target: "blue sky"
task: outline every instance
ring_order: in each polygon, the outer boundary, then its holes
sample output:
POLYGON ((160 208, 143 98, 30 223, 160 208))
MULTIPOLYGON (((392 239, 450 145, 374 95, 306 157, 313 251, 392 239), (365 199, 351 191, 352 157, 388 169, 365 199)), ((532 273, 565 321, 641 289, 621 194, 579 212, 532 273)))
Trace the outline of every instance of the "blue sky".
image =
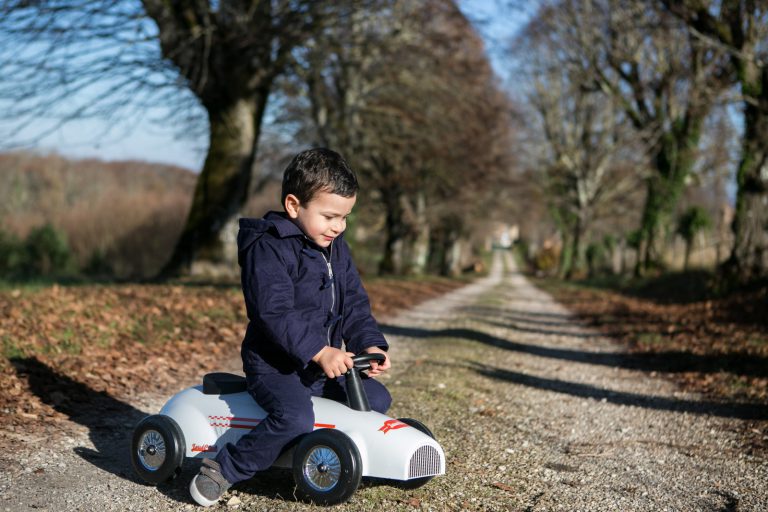
MULTIPOLYGON (((180 136, 177 130, 162 125, 151 120, 164 117, 168 113, 159 107, 154 111, 144 112, 140 118, 125 116, 125 122, 110 122, 93 119, 72 121, 50 133, 30 147, 25 148, 42 152, 53 151, 71 157, 93 157, 110 160, 136 159, 182 166, 197 171, 202 167, 208 140, 203 136, 180 136)), ((459 4, 467 16, 476 22, 485 39, 492 62, 499 75, 504 77, 504 44, 530 14, 531 6, 536 3, 511 0, 462 0, 459 4), (510 3, 520 5, 524 7, 507 7, 510 3)), ((17 142, 28 139, 30 135, 48 131, 54 121, 41 120, 27 130, 15 133, 17 142)), ((14 139, 4 141, 4 147, 14 147, 14 139)))

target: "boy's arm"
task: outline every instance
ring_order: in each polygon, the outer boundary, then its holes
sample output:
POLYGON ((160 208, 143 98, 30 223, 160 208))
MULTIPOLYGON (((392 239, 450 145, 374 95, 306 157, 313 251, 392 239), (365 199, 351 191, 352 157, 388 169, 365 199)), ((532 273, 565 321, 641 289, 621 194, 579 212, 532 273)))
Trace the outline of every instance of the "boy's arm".
POLYGON ((321 319, 315 320, 304 318, 295 310, 294 299, 294 285, 287 268, 286 264, 276 250, 270 244, 260 240, 252 245, 243 261, 243 292, 251 321, 255 322, 260 330, 268 335, 269 341, 278 349, 289 355, 302 369, 327 345, 325 328, 321 319))
POLYGON ((347 265, 346 272, 346 288, 342 336, 346 342, 347 350, 356 354, 367 351, 371 347, 378 347, 383 353, 388 349, 388 345, 375 320, 372 315, 368 296, 363 286, 358 272, 351 258, 346 242, 342 247, 346 252, 347 265))

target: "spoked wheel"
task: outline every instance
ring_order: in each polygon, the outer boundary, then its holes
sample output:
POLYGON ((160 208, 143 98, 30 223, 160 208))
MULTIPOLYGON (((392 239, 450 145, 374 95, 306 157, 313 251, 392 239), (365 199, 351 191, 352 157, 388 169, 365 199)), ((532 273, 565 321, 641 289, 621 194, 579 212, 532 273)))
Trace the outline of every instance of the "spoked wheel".
MULTIPOLYGON (((409 480, 397 481, 395 485, 402 489, 415 489, 421 487, 434 478, 433 476, 429 476, 425 477, 415 478, 409 480)), ((434 436, 428 427, 419 421, 411 418, 398 418, 399 421, 407 424, 434 439, 434 436)))
POLYGON ((293 456, 293 473, 297 494, 300 499, 318 504, 329 505, 346 501, 355 491, 360 484, 362 473, 362 464, 358 450, 349 437, 341 432, 329 429, 320 429, 304 436, 297 446, 293 456))
POLYGON ((136 472, 142 479, 151 484, 157 484, 174 479, 180 473, 185 453, 185 444, 181 430, 178 425, 172 418, 162 415, 154 415, 143 419, 134 430, 131 448, 131 462, 136 472))

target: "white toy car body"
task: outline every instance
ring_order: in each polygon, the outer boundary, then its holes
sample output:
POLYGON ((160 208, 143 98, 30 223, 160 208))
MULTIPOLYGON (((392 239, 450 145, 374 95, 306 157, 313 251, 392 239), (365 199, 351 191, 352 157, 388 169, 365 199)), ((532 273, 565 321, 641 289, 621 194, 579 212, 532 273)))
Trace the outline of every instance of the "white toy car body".
MULTIPOLYGON (((443 449, 424 425, 413 419, 396 419, 370 410, 363 393, 362 400, 350 387, 360 382, 357 370, 347 373, 348 395, 355 410, 346 405, 329 399, 314 397, 315 431, 302 437, 298 443, 279 457, 274 467, 292 468, 299 496, 318 503, 331 504, 349 499, 363 476, 400 481, 400 485, 413 488, 424 484, 433 477, 445 473, 445 457, 443 449)), ((133 466, 142 478, 151 483, 159 483, 173 478, 180 473, 184 457, 212 457, 228 443, 233 443, 263 420, 267 414, 244 389, 246 379, 230 374, 208 374, 202 386, 195 386, 184 390, 172 397, 157 414, 143 419, 134 431, 131 455, 133 466)), ((377 359, 364 354, 355 358, 357 368, 365 368, 364 362, 377 359)))

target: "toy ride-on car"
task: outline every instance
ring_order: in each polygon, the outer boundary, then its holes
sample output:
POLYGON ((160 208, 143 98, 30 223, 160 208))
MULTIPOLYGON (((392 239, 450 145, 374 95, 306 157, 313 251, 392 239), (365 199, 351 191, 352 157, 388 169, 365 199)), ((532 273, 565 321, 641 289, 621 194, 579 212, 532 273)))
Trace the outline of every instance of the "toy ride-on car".
MULTIPOLYGON (((346 374, 348 405, 320 397, 312 397, 316 430, 303 436, 278 458, 273 467, 291 468, 298 498, 321 504, 333 504, 345 501, 354 493, 363 477, 391 480, 401 487, 414 488, 423 485, 435 476, 445 474, 445 453, 426 426, 415 420, 408 418, 395 419, 371 410, 361 382, 360 372, 370 369, 372 361, 384 362, 383 354, 364 354, 353 357, 354 368, 346 374)), ((138 475, 148 483, 156 484, 173 479, 180 474, 185 457, 212 457, 228 443, 234 443, 268 415, 247 392, 245 377, 226 373, 205 374, 202 386, 195 386, 182 391, 171 398, 158 414, 145 417, 134 429, 131 448, 131 462, 138 475)))

